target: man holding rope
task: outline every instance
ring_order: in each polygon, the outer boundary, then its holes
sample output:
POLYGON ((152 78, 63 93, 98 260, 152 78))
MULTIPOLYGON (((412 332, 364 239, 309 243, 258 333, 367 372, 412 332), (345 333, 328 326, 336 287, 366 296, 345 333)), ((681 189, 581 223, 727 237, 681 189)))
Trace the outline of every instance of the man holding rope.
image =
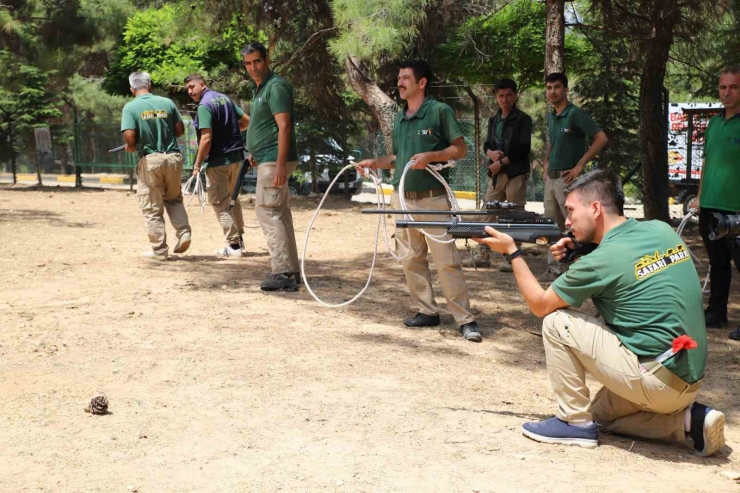
POLYGON ((146 226, 152 250, 143 255, 148 258, 161 261, 168 261, 168 247, 166 241, 166 230, 163 212, 165 208, 171 221, 177 232, 178 241, 174 253, 183 253, 189 248, 191 241, 191 230, 183 201, 181 188, 183 161, 176 138, 185 132, 182 118, 174 103, 169 99, 151 94, 151 78, 147 72, 134 72, 129 77, 131 92, 136 98, 124 106, 122 113, 121 130, 126 145, 125 152, 138 153, 139 160, 137 164, 137 197, 146 222, 146 226))
POLYGON ((194 122, 197 130, 198 150, 194 164, 193 177, 200 173, 202 163, 207 162, 206 177, 208 199, 223 229, 227 242, 226 248, 215 251, 216 255, 242 257, 244 224, 241 205, 238 199, 233 207, 229 208, 232 192, 237 185, 239 166, 244 158, 245 147, 240 133, 249 126, 249 117, 228 97, 208 88, 203 77, 198 74, 192 74, 184 80, 189 95, 198 105, 197 115, 194 122))
MULTIPOLYGON (((450 207, 444 186, 424 169, 429 165, 464 158, 467 152, 462 132, 451 108, 426 96, 426 91, 432 76, 431 69, 425 60, 413 59, 401 65, 398 77, 399 96, 407 102, 395 117, 393 144, 394 155, 360 161, 356 168, 395 169, 393 184, 394 190, 391 200, 394 209, 401 209, 398 187, 406 162, 415 161, 406 176, 404 196, 408 209, 419 209, 449 211, 450 207)), ((412 299, 419 305, 419 313, 403 321, 406 326, 414 328, 440 325, 439 312, 435 301, 426 251, 431 250, 448 307, 465 338, 470 341, 481 342, 482 337, 470 307, 469 295, 461 267, 461 259, 454 243, 441 243, 425 237, 418 229, 396 229, 395 234, 399 255, 403 255, 402 265, 412 299)), ((427 220, 446 220, 450 216, 426 216, 427 220)), ((446 234, 438 238, 444 241, 451 239, 450 235, 446 234)), ((446 179, 448 173, 444 170, 440 173, 446 179)))
MULTIPOLYGON (((637 221, 623 216, 624 195, 619 180, 612 171, 598 169, 578 178, 565 189, 567 215, 566 222, 578 244, 597 244, 596 248, 581 258, 545 291, 529 269, 511 237, 486 226, 490 238, 476 240, 505 255, 511 263, 520 290, 533 313, 544 318, 542 332, 548 373, 559 407, 556 417, 523 425, 523 433, 536 441, 592 448, 598 446, 599 428, 615 433, 645 438, 683 441, 690 437, 699 455, 709 456, 724 445, 724 413, 695 402, 704 375, 707 350, 700 282, 686 245, 670 226, 660 221, 637 221), (569 308, 581 306, 590 297, 602 317, 590 317, 569 308), (591 400, 585 376, 587 371, 604 386, 591 400)), ((556 261, 564 258, 568 250, 578 251, 575 241, 566 237, 550 248, 556 261)))

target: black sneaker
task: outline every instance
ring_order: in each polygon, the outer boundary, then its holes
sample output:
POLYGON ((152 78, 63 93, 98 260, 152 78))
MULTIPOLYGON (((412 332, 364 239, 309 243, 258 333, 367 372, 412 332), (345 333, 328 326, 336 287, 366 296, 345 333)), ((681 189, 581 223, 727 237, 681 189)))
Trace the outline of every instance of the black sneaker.
POLYGON ((724 430, 725 417, 723 413, 698 403, 694 403, 691 409, 691 431, 688 433, 694 444, 694 447, 698 454, 705 457, 713 454, 725 445, 724 430))
POLYGON ((460 329, 463 337, 467 340, 473 342, 482 342, 482 337, 479 331, 478 325, 476 321, 461 325, 460 329))
POLYGON ((740 327, 739 327, 735 329, 728 335, 728 337, 729 339, 737 341, 740 341, 740 327))
POLYGON ((543 421, 526 423, 522 425, 522 431, 524 435, 538 442, 567 445, 576 445, 586 448, 594 448, 598 446, 598 440, 599 434, 597 425, 594 423, 585 427, 580 427, 571 425, 555 417, 543 421))
POLYGON ((296 280, 296 284, 300 285, 302 282, 301 272, 296 272, 292 274, 296 280))
POLYGON ((284 273, 279 274, 270 274, 267 279, 260 284, 260 289, 264 291, 276 291, 280 290, 287 291, 297 291, 298 289, 294 275, 291 273, 288 274, 284 273))
POLYGON ((433 316, 421 313, 417 313, 413 318, 404 319, 403 322, 407 327, 429 327, 436 326, 440 325, 440 318, 438 314, 433 316))
POLYGON ((722 329, 726 328, 728 324, 728 320, 727 315, 720 315, 713 311, 705 310, 705 322, 706 328, 717 329, 722 329))

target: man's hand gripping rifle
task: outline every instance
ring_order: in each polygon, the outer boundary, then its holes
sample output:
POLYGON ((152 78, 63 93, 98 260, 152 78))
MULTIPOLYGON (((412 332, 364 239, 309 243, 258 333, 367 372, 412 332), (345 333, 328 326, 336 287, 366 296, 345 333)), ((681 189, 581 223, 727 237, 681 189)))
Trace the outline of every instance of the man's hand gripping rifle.
POLYGON ((421 229, 432 228, 445 228, 449 234, 455 238, 483 238, 491 236, 484 230, 487 225, 512 237, 516 242, 533 243, 543 246, 557 242, 563 236, 555 223, 550 219, 540 216, 533 212, 524 211, 515 203, 494 201, 485 203, 485 210, 478 211, 400 210, 379 209, 375 210, 363 210, 362 213, 371 214, 402 214, 410 216, 439 215, 451 215, 450 221, 396 220, 396 227, 421 229), (460 219, 466 216, 495 216, 495 222, 466 222, 460 219))

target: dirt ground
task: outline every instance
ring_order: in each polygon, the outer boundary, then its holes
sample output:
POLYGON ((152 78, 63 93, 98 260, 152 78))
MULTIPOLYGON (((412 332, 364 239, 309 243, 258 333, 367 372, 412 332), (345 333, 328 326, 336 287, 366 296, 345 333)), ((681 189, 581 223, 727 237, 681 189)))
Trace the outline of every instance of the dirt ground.
MULTIPOLYGON (((243 259, 219 260, 211 253, 223 244, 220 228, 211 210, 189 209, 194 236, 190 251, 169 263, 155 263, 139 257, 148 245, 135 195, 120 191, 53 189, 36 190, 2 187, 0 197, 0 492, 192 492, 303 491, 402 492, 739 491, 739 487, 719 473, 740 468, 740 459, 732 450, 740 441, 738 421, 740 344, 726 340, 727 330, 710 331, 708 374, 700 398, 727 412, 727 446, 716 458, 700 459, 685 447, 603 434, 597 450, 539 444, 520 434, 521 423, 551 416, 557 408, 546 377, 539 319, 528 313, 511 275, 492 270, 465 271, 484 337, 481 345, 461 339, 440 295, 443 318, 442 329, 410 330, 399 321, 413 312, 399 264, 381 253, 372 284, 364 297, 346 309, 322 309, 306 292, 267 294, 258 289, 270 265, 261 229, 249 229, 245 238, 250 255, 243 259), (82 410, 98 392, 110 399, 109 415, 93 417, 82 410)), ((332 199, 312 232, 307 270, 312 288, 327 301, 338 302, 353 296, 363 286, 371 261, 376 217, 359 215, 360 206, 332 199)), ((317 199, 300 198, 293 204, 299 250, 317 199)), ((526 259, 535 270, 543 269, 546 257, 532 246, 526 259)), ((733 287, 731 314, 740 315, 739 275, 733 287)), ((242 197, 250 227, 257 226, 249 197, 242 197)))

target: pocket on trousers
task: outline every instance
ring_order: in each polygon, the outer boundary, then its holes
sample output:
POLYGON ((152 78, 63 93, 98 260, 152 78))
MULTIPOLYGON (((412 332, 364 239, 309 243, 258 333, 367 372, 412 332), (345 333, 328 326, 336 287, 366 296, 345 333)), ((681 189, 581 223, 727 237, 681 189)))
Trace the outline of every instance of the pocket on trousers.
POLYGON ((263 190, 263 195, 262 206, 268 208, 279 208, 282 204, 282 187, 265 187, 263 190))
POLYGON ((151 210, 152 206, 151 200, 150 191, 148 187, 142 187, 137 189, 137 193, 136 193, 138 201, 139 201, 140 209, 144 211, 151 210))

